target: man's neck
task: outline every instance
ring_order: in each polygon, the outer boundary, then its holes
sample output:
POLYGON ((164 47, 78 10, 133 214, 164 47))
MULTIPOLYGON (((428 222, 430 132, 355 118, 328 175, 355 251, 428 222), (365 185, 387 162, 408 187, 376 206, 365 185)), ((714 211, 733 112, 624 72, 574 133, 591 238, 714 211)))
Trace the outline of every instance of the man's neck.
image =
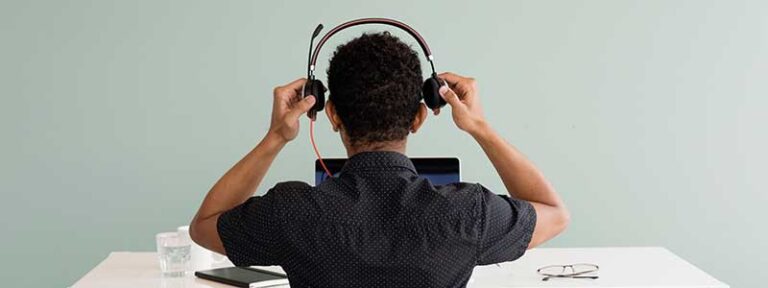
POLYGON ((406 140, 383 142, 365 145, 357 146, 353 146, 345 145, 346 147, 348 157, 351 157, 356 154, 364 152, 397 152, 405 155, 406 149, 406 140))

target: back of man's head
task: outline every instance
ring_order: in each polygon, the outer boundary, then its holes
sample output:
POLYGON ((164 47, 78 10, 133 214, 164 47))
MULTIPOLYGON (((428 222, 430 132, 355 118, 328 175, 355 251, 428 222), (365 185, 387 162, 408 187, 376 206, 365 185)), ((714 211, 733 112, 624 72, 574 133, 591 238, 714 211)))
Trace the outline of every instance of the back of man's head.
POLYGON ((347 134, 349 144, 353 146, 366 146, 378 143, 405 139, 419 109, 422 80, 421 68, 417 53, 406 44, 387 32, 364 35, 338 47, 330 61, 328 72, 329 99, 334 106, 347 134))

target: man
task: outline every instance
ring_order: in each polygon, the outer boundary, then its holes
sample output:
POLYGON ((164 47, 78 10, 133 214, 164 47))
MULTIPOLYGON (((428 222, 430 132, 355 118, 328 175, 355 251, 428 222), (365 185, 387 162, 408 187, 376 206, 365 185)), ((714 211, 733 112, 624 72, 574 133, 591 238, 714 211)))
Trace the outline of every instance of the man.
POLYGON ((516 260, 526 251, 561 233, 568 224, 569 215, 562 201, 541 173, 519 152, 500 137, 483 118, 475 80, 450 73, 438 75, 449 84, 439 91, 449 105, 456 126, 474 138, 493 164, 508 192, 508 196, 498 196, 479 184, 464 183, 436 186, 417 175, 413 165, 405 155, 407 136, 418 131, 427 117, 427 108, 419 99, 422 76, 417 54, 408 46, 387 33, 366 34, 338 47, 331 60, 328 75, 330 95, 325 110, 333 129, 339 132, 349 158, 338 177, 330 179, 315 187, 302 182, 280 182, 263 196, 252 197, 272 162, 283 147, 297 136, 300 117, 310 109, 315 101, 314 97, 299 98, 305 78, 274 89, 274 102, 270 129, 262 141, 219 180, 205 198, 190 227, 191 236, 196 243, 227 256, 238 266, 259 265, 281 265, 286 272, 292 287, 465 287, 474 266, 516 260))

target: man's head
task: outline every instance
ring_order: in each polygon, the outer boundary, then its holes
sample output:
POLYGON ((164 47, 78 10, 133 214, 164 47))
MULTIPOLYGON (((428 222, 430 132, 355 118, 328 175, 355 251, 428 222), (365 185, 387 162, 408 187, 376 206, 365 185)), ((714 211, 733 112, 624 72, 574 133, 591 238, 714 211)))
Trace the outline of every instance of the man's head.
POLYGON ((420 127, 426 116, 426 108, 421 102, 421 86, 423 82, 420 64, 417 53, 407 45, 387 32, 371 34, 364 34, 337 48, 330 61, 328 72, 328 86, 330 94, 326 111, 334 127, 340 129, 346 145, 356 149, 377 149, 394 142, 403 142, 409 133, 414 132, 420 127))

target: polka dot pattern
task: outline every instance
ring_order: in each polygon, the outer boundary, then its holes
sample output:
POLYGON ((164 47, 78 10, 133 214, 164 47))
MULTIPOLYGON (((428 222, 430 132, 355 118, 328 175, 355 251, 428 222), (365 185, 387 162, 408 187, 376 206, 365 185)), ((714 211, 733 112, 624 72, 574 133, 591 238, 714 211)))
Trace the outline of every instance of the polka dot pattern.
POLYGON ((465 287, 475 266, 514 260, 522 256, 530 240, 537 218, 530 203, 509 197, 496 195, 479 184, 463 183, 435 186, 427 179, 418 176, 412 163, 406 156, 395 152, 363 152, 355 155, 347 161, 339 177, 330 179, 315 187, 302 182, 283 182, 270 189, 266 195, 253 197, 219 217, 218 230, 230 260, 238 266, 261 265, 281 265, 288 275, 291 287, 465 287))

